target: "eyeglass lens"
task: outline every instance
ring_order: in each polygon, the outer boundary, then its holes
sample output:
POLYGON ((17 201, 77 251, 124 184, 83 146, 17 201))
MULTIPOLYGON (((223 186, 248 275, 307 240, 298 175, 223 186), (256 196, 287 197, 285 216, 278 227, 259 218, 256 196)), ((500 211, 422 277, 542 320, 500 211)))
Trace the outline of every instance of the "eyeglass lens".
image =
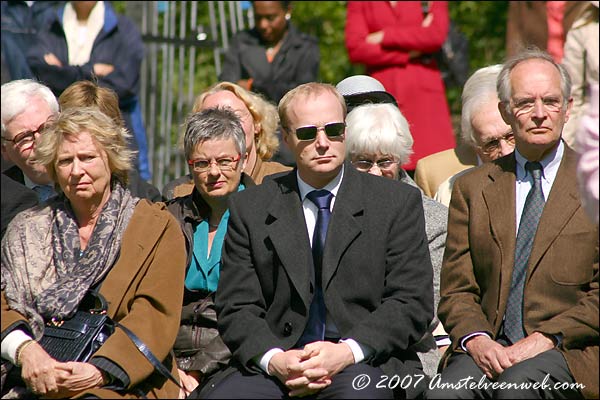
POLYGON ((189 165, 193 166, 194 170, 198 172, 204 172, 209 170, 213 164, 217 166, 221 171, 228 171, 234 169, 234 163, 240 159, 240 156, 236 157, 228 157, 211 160, 200 159, 194 160, 189 160, 188 163, 189 165))
POLYGON ((46 123, 42 123, 36 130, 23 132, 12 139, 4 139, 4 140, 12 142, 18 147, 22 147, 27 145, 31 143, 35 140, 35 133, 41 133, 46 123))
POLYGON ((484 152, 488 153, 493 153, 499 150, 501 146, 501 140, 505 141, 509 145, 513 146, 515 142, 514 134, 511 132, 500 138, 492 140, 486 143, 483 147, 484 152))
POLYGON ((375 165, 377 165, 379 169, 384 170, 391 168, 397 162, 393 160, 381 160, 376 162, 369 160, 359 160, 352 163, 358 170, 364 171, 368 171, 375 165))
MULTIPOLYGON (((296 129, 296 135, 299 140, 315 140, 319 127, 312 125, 314 126, 308 126, 300 127, 296 129)), ((341 136, 344 132, 345 127, 345 123, 341 122, 332 123, 326 124, 323 128, 326 134, 329 138, 333 138, 341 136)))

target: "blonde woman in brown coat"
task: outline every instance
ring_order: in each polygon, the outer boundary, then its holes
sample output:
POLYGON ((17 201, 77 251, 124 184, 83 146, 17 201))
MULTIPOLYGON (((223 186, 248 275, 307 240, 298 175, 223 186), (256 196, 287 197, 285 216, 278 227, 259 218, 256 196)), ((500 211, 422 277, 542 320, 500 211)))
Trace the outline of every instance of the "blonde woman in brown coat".
POLYGON ((54 318, 67 319, 75 312, 89 289, 98 289, 108 303, 107 315, 134 333, 160 361, 176 375, 176 370, 170 354, 179 326, 185 262, 185 244, 179 225, 161 203, 155 204, 133 197, 127 189, 127 171, 131 165, 132 155, 126 144, 127 134, 111 119, 95 108, 73 108, 62 112, 37 139, 36 158, 48 170, 59 194, 42 205, 19 213, 9 226, 2 242, 2 372, 3 391, 10 390, 13 396, 27 398, 37 395, 49 398, 83 396, 94 396, 102 398, 130 397, 172 398, 178 395, 178 386, 154 371, 155 367, 136 347, 120 326, 87 362, 60 362, 52 358, 37 342, 43 335, 45 323, 54 318), (20 365, 22 382, 11 388, 5 381, 5 372, 20 365))

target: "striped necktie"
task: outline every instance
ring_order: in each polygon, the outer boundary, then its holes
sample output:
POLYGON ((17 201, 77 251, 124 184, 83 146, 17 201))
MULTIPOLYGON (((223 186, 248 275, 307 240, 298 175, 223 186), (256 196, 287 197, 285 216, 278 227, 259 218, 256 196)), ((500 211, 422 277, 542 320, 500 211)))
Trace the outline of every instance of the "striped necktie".
POLYGON ((545 204, 545 200, 541 185, 542 167, 539 162, 526 162, 525 169, 533 176, 533 185, 528 194, 526 199, 521 217, 516 240, 515 257, 515 261, 512 276, 512 280, 505 313, 504 332, 507 338, 514 344, 525 336, 523 321, 523 296, 529 258, 540 218, 545 204))

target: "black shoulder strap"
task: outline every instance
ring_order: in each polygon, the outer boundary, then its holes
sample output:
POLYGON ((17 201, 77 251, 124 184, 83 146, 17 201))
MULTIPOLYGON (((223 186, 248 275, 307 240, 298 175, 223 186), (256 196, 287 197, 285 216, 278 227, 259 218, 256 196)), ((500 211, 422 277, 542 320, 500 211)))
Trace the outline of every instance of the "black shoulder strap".
POLYGON ((147 358, 157 371, 167 378, 173 382, 180 388, 182 387, 175 377, 171 374, 169 370, 162 364, 145 344, 130 330, 122 324, 116 323, 116 325, 122 329, 128 336, 136 346, 139 351, 147 358))

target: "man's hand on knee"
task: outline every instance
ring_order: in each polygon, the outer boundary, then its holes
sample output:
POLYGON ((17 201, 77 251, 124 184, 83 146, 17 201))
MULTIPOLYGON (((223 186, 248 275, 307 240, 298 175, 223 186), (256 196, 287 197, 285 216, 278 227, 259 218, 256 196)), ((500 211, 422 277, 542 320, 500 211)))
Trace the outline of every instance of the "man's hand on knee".
POLYGON ((302 350, 288 350, 288 351, 276 354, 271 360, 269 364, 269 373, 279 379, 291 391, 287 394, 291 397, 301 397, 314 394, 331 384, 331 380, 328 376, 328 371, 323 368, 314 368, 307 372, 302 366, 301 362, 305 361, 318 354, 318 351, 312 352, 306 352, 302 350))
POLYGON ((305 375, 289 380, 285 382, 286 386, 290 389, 289 396, 292 397, 301 397, 314 394, 318 392, 331 384, 331 378, 326 375, 326 370, 320 368, 311 370, 305 375))
POLYGON ((505 348, 500 344, 489 338, 488 336, 480 335, 481 336, 476 336, 468 340, 465 345, 469 354, 473 359, 476 364, 485 374, 490 379, 494 379, 506 369, 513 365, 509 358, 505 348))
POLYGON ((287 387, 291 389, 290 396, 303 396, 313 394, 321 390, 331 384, 331 377, 338 373, 348 366, 354 364, 354 356, 349 346, 344 343, 333 343, 324 341, 310 343, 304 347, 303 352, 300 356, 301 360, 296 371, 296 365, 293 372, 299 372, 301 375, 285 382, 287 387))
POLYGON ((520 340, 516 343, 506 348, 506 354, 513 365, 536 356, 545 351, 550 350, 555 347, 555 342, 548 336, 539 332, 535 332, 530 335, 520 340))

